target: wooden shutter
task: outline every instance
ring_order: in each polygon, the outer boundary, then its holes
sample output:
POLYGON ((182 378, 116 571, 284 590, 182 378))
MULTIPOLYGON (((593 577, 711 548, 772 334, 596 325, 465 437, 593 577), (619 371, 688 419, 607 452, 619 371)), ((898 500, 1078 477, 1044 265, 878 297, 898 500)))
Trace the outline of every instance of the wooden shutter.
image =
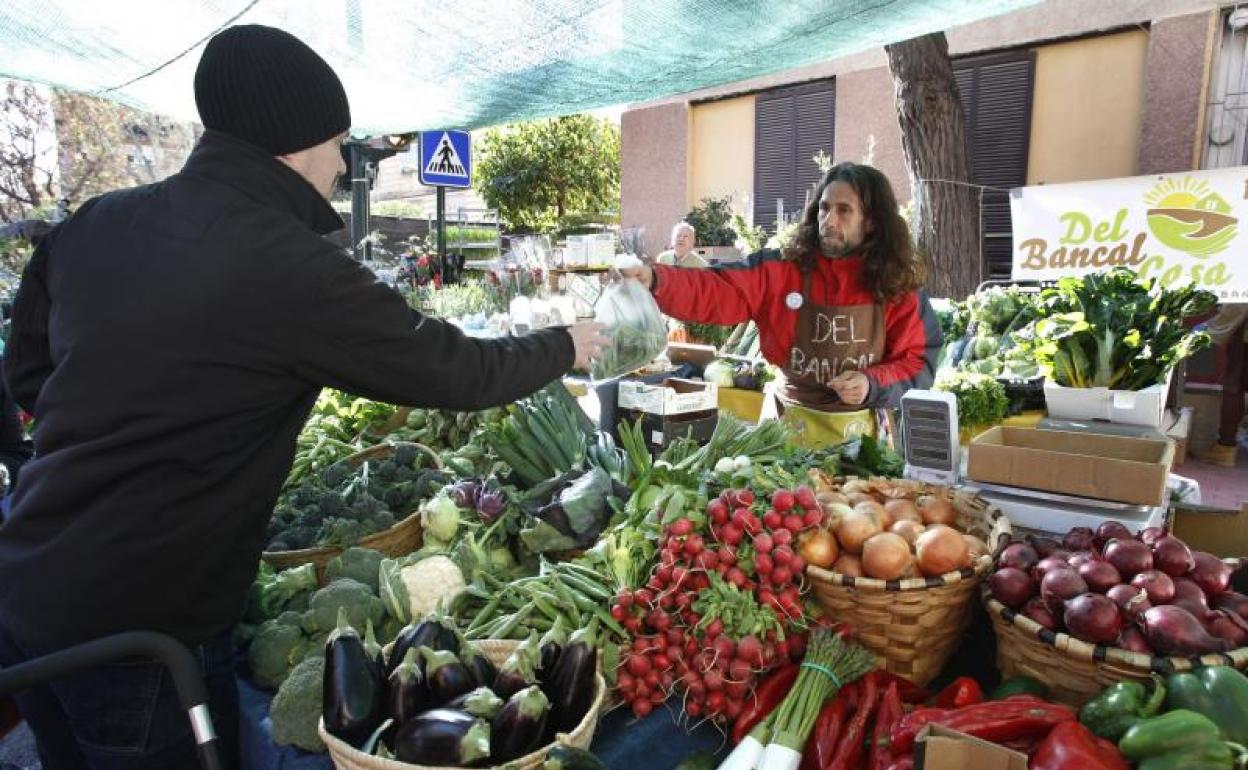
POLYGON ((974 181, 978 184, 1004 189, 983 191, 982 226, 983 248, 990 275, 995 278, 1009 277, 1012 260, 1012 227, 1010 218, 1008 189, 1026 185, 1034 75, 1034 53, 1029 50, 960 58, 953 63, 966 123, 966 131, 974 181))
POLYGON ((820 150, 831 156, 834 150, 835 98, 834 81, 828 81, 759 93, 755 110, 754 201, 754 224, 772 232, 776 230, 777 198, 784 201, 784 214, 789 217, 800 214, 809 193, 819 180, 820 172, 811 159, 820 150))

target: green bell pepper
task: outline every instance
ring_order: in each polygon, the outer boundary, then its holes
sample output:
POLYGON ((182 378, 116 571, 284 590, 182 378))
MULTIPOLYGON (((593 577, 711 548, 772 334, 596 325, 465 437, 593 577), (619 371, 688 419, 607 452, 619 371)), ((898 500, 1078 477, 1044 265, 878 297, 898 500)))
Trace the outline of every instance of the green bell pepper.
POLYGON ((1204 742, 1220 740, 1220 731, 1217 725, 1204 715, 1188 710, 1181 709, 1158 716, 1141 720, 1128 729, 1118 744, 1120 751, 1129 759, 1136 762, 1155 756, 1184 749, 1204 742))
POLYGON ((1248 677, 1231 668, 1223 666, 1214 666, 1200 669, 1194 672, 1172 674, 1167 681, 1166 709, 1185 709, 1199 713, 1211 719, 1220 729, 1224 740, 1248 745, 1248 677))
POLYGON ((1034 695, 1043 699, 1049 699, 1049 687, 1042 682, 1032 677, 1021 675, 1006 680, 993 690, 987 700, 1001 700, 1015 695, 1026 694, 1034 695))
POLYGON ((1141 720, 1157 715, 1166 697, 1166 688, 1161 678, 1153 674, 1154 687, 1150 696, 1143 684, 1133 681, 1118 682, 1108 687, 1081 708, 1078 720, 1099 737, 1116 742, 1121 739, 1128 729, 1141 720))
POLYGON ((1235 755, 1231 748, 1220 740, 1210 739, 1173 751, 1149 757, 1139 764, 1137 770, 1232 770, 1235 766, 1235 755))

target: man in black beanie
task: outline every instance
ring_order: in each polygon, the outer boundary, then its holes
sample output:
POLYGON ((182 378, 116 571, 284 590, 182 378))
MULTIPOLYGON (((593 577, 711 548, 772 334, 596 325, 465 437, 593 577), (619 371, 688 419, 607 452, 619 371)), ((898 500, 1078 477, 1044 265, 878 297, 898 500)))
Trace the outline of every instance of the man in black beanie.
MULTIPOLYGON (((595 323, 493 341, 468 339, 453 326, 412 312, 401 297, 321 236, 343 226, 327 199, 342 166, 340 146, 351 121, 345 89, 326 62, 298 39, 278 29, 240 25, 214 36, 203 52, 193 86, 206 132, 179 173, 160 183, 107 194, 89 201, 41 242, 23 278, 4 364, 11 393, 36 418, 35 458, 23 468, 10 517, 0 529, 0 667, 124 630, 150 630, 171 634, 194 649, 208 685, 214 724, 232 764, 237 762, 237 693, 234 685, 232 632, 255 572, 278 491, 291 466, 297 436, 322 386, 396 404, 470 410, 512 402, 590 360, 606 342, 595 323)), ((155 663, 132 660, 70 676, 20 695, 19 706, 37 738, 44 768, 185 768, 195 766, 194 741, 167 674, 155 663)))

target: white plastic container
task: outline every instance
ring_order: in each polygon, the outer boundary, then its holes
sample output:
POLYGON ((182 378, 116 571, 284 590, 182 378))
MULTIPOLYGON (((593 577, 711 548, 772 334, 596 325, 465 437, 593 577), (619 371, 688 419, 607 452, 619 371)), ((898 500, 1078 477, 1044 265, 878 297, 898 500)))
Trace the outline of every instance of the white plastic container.
POLYGON ((1163 383, 1137 391, 1111 390, 1107 388, 1068 388, 1048 380, 1043 384, 1047 410, 1050 417, 1077 420, 1104 420, 1114 423, 1137 425, 1158 428, 1163 424, 1163 415, 1173 373, 1172 368, 1163 383))

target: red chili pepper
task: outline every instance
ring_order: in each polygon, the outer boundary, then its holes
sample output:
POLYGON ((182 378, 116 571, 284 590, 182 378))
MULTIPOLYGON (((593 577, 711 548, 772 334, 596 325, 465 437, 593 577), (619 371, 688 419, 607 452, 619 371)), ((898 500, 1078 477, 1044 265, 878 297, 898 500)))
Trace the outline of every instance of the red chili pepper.
POLYGON ((1029 770, 1130 770, 1127 762, 1114 744, 1106 740, 1100 739, 1086 727, 1077 722, 1067 722, 1055 726, 1041 744, 1029 762, 1029 770))
POLYGON ((914 770, 913 758, 910 754, 906 756, 895 760, 888 766, 887 770, 914 770))
POLYGON ((920 708, 905 716, 895 724, 891 734, 891 745, 894 757, 911 752, 917 735, 927 724, 939 724, 994 743, 1042 738, 1059 723, 1076 721, 1075 711, 1069 707, 1044 701, 1029 695, 1021 695, 998 701, 991 701, 956 709, 920 708))
POLYGON ((863 678, 859 705, 842 736, 831 762, 824 766, 823 770, 859 770, 862 764, 864 740, 868 723, 874 715, 879 699, 879 681, 875 671, 863 678))
POLYGON ((882 689, 893 683, 897 684, 901 701, 907 704, 916 705, 926 703, 931 694, 924 688, 920 687, 902 676, 880 669, 878 673, 880 686, 882 689))
POLYGON ((799 664, 789 664, 776 669, 765 677, 755 689, 754 698, 749 699, 749 706, 739 715, 732 728, 732 739, 734 744, 739 743, 758 723, 762 721, 782 702, 794 683, 800 670, 799 664))
POLYGON ((868 755, 868 770, 886 770, 892 759, 892 753, 889 745, 892 725, 902 717, 903 707, 896 682, 889 684, 883 698, 876 718, 868 755))
POLYGON ((853 711, 847 691, 848 687, 839 692, 837 696, 825 702, 817 718, 814 729, 805 746, 800 770, 822 770, 831 760, 848 716, 853 711))
POLYGON ((979 703, 984 700, 984 695, 978 682, 974 678, 963 676, 954 680, 934 697, 930 705, 939 708, 959 708, 979 703))

